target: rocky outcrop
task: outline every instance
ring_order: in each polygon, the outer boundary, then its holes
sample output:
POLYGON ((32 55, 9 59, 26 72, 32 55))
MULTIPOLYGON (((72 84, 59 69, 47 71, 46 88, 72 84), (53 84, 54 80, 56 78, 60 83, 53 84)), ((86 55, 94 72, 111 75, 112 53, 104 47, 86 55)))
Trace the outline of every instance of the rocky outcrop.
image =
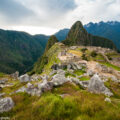
POLYGON ((98 62, 96 65, 96 69, 97 69, 103 73, 113 73, 113 70, 112 69, 107 67, 107 66, 99 64, 98 62))
POLYGON ((14 107, 14 103, 12 99, 9 97, 5 97, 7 98, 0 99, 0 113, 6 112, 10 110, 14 107))
POLYGON ((89 82, 88 88, 88 92, 89 90, 90 92, 100 94, 100 93, 104 94, 108 96, 112 96, 114 94, 106 87, 105 87, 104 83, 101 79, 96 73, 91 79, 89 82))
POLYGON ((71 77, 72 78, 68 78, 70 81, 76 84, 81 86, 83 88, 87 88, 89 84, 89 81, 80 81, 79 79, 71 77))
POLYGON ((25 74, 19 77, 20 82, 27 82, 31 81, 31 79, 29 75, 27 74, 25 74))
POLYGON ((5 94, 6 93, 0 93, 0 98, 2 98, 5 94))
POLYGON ((26 88, 24 86, 20 88, 16 91, 16 93, 25 92, 26 92, 26 88))
POLYGON ((69 79, 65 78, 65 71, 63 70, 58 70, 56 75, 53 76, 51 82, 52 82, 54 86, 58 86, 64 84, 64 83, 69 81, 67 80, 69 79))
POLYGON ((80 62, 76 62, 72 63, 74 62, 63 64, 55 64, 50 68, 54 70, 64 69, 71 70, 71 69, 74 70, 80 70, 84 67, 85 69, 87 66, 85 62, 82 62, 78 61, 80 62))
POLYGON ((11 74, 11 77, 15 79, 18 79, 19 75, 19 72, 17 70, 15 73, 11 74))
POLYGON ((8 78, 4 78, 0 80, 0 84, 5 84, 8 80, 8 78))

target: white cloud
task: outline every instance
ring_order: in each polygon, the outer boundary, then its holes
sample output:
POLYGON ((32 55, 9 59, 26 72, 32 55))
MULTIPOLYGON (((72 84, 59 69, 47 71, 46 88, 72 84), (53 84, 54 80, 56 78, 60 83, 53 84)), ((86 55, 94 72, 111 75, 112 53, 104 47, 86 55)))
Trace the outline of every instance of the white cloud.
POLYGON ((0 0, 0 27, 3 28, 12 29, 23 30, 33 34, 38 33, 36 34, 41 33, 52 34, 58 30, 63 28, 70 27, 75 21, 80 20, 85 24, 89 22, 93 22, 106 21, 116 20, 120 21, 120 0, 4 0, 4 3, 3 1, 1 2, 0 0))

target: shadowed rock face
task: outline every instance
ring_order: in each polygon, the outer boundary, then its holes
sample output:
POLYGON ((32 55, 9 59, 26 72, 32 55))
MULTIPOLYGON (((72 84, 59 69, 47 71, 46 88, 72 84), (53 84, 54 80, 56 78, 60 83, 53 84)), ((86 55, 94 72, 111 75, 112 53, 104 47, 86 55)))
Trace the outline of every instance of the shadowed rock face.
POLYGON ((111 93, 109 89, 105 87, 104 83, 103 82, 97 74, 95 74, 91 79, 88 86, 88 91, 95 93, 99 93, 98 94, 102 93, 108 96, 112 96, 114 94, 112 93, 111 93))
POLYGON ((6 112, 10 110, 14 107, 14 103, 12 99, 9 97, 5 97, 7 98, 0 99, 0 113, 6 112))

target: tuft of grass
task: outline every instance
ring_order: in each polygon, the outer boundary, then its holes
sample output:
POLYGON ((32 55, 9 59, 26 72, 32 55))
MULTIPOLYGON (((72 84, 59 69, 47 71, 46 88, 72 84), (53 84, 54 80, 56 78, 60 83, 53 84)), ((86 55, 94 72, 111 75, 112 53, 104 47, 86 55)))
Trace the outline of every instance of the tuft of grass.
POLYGON ((68 82, 63 85, 58 87, 55 87, 52 91, 52 93, 57 94, 70 94, 68 95, 73 94, 76 92, 80 90, 79 86, 76 85, 72 83, 68 82))
POLYGON ((81 69, 83 70, 76 70, 75 69, 74 74, 78 76, 85 74, 83 73, 86 73, 85 69, 81 69))
POLYGON ((66 79, 68 77, 76 77, 76 75, 72 73, 68 72, 66 72, 65 75, 66 79))
POLYGON ((0 77, 3 77, 7 74, 2 73, 0 73, 0 77))
POLYGON ((79 78, 81 82, 82 81, 86 81, 90 80, 90 77, 88 76, 83 76, 79 78))

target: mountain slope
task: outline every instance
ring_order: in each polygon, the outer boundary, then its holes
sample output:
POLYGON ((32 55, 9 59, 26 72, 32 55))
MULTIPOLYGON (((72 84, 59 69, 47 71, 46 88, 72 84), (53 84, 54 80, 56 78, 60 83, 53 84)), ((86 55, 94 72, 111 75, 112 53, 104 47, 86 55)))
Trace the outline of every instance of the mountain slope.
POLYGON ((50 36, 43 35, 41 34, 37 34, 39 35, 34 35, 33 38, 37 40, 41 45, 45 50, 45 48, 47 43, 50 36))
POLYGON ((95 35, 101 36, 109 39, 113 41, 119 50, 120 50, 120 22, 115 22, 117 21, 113 22, 106 22, 92 23, 92 22, 84 26, 85 28, 88 32, 89 33, 95 35))
MULTIPOLYGON (((35 38, 37 37, 28 34, 24 32, 10 31, 0 30, 0 72, 9 73, 11 73, 16 71, 16 70, 21 72, 19 73, 23 73, 29 70, 37 59, 37 58, 41 56, 44 50, 44 47, 42 45, 41 38, 40 40, 36 39, 35 38)), ((43 36, 42 41, 44 38, 43 36)))
POLYGON ((79 21, 77 21, 72 27, 68 34, 67 38, 65 38, 67 39, 62 42, 65 44, 71 46, 76 45, 91 46, 98 46, 108 48, 114 49, 115 47, 115 46, 112 41, 101 37, 95 36, 92 35, 87 32, 84 28, 81 22, 79 21))
MULTIPOLYGON (((54 44, 58 42, 57 38, 53 35, 49 38, 49 39, 46 46, 44 53, 38 60, 35 64, 33 69, 31 73, 31 74, 36 73, 42 73, 43 69, 44 68, 46 64, 49 64, 47 63, 51 61, 47 58, 51 58, 54 51, 53 50, 50 54, 49 50, 54 44)), ((57 47, 56 50, 57 52, 57 47)))

